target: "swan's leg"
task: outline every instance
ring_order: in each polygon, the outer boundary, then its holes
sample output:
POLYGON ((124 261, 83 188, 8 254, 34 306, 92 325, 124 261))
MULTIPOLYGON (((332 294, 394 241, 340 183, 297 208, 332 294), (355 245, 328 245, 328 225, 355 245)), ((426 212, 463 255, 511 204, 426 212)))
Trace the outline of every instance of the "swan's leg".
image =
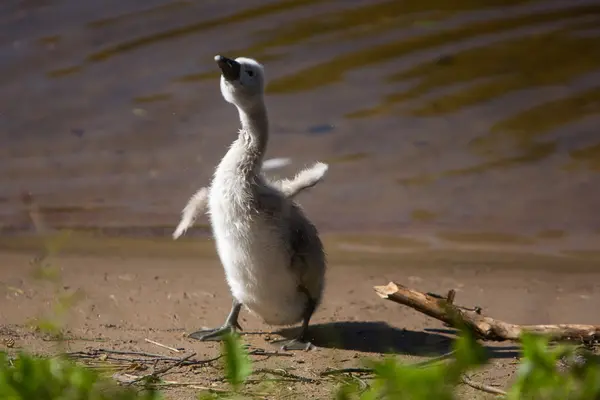
POLYGON ((301 329, 297 337, 289 340, 286 339, 274 341, 271 343, 282 343, 281 348, 282 351, 291 350, 303 350, 307 351, 312 349, 315 347, 308 339, 308 331, 310 320, 316 308, 316 302, 312 298, 307 290, 303 286, 299 289, 306 294, 308 299, 304 313, 301 329))
POLYGON ((239 330, 243 330, 238 321, 239 314, 241 310, 242 304, 238 300, 234 298, 231 310, 224 323, 221 327, 212 329, 199 330, 188 335, 188 337, 203 341, 219 341, 227 334, 239 330))

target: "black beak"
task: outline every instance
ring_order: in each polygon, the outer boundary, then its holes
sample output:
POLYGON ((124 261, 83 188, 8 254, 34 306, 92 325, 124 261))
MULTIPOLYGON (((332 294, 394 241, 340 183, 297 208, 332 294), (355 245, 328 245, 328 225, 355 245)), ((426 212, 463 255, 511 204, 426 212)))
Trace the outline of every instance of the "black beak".
POLYGON ((220 55, 216 55, 215 60, 222 72, 222 73, 226 80, 231 81, 238 80, 240 77, 241 67, 239 63, 234 60, 228 58, 220 55))

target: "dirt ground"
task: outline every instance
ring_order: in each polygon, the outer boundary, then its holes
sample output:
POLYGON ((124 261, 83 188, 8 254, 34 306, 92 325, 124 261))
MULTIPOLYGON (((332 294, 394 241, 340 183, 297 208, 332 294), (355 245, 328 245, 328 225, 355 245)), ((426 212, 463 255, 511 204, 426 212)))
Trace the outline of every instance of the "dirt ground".
MULTIPOLYGON (((344 236, 328 235, 325 240, 330 260, 325 298, 313 321, 312 333, 317 349, 309 352, 290 352, 271 356, 253 355, 254 367, 280 369, 315 380, 310 382, 287 382, 277 387, 276 398, 329 398, 338 382, 318 377, 326 369, 359 366, 365 358, 379 358, 392 353, 405 360, 416 361, 447 352, 451 343, 453 333, 439 323, 412 310, 380 299, 371 288, 393 280, 420 290, 443 293, 452 288, 457 290, 457 303, 470 306, 478 305, 489 315, 516 323, 598 323, 597 306, 600 302, 600 261, 575 257, 538 255, 503 251, 436 250, 411 248, 400 238, 379 238, 380 251, 352 250, 344 236)), ((67 351, 103 349, 157 353, 177 358, 195 352, 195 359, 211 358, 219 353, 219 344, 199 342, 183 336, 198 327, 220 325, 230 308, 230 296, 210 239, 187 239, 174 243, 164 239, 97 239, 78 236, 62 254, 49 257, 50 263, 60 272, 57 282, 35 278, 36 266, 30 262, 40 252, 35 242, 29 239, 7 238, 0 239, 0 332, 5 344, 14 339, 13 351, 20 349, 42 353, 58 352, 57 344, 31 329, 32 321, 54 315, 59 296, 77 294, 62 319, 67 330, 67 351), (150 343, 146 338, 181 350, 177 353, 150 343)), ((169 381, 193 382, 195 387, 165 387, 166 398, 193 399, 199 391, 198 387, 227 388, 219 361, 202 366, 174 368, 162 378, 169 381)), ((518 348, 509 344, 488 344, 493 360, 490 366, 474 375, 477 380, 503 388, 510 383, 518 363, 518 348)), ((276 353, 279 349, 267 341, 290 333, 290 329, 278 333, 247 312, 242 312, 241 323, 245 330, 243 338, 253 348, 276 353)), ((489 396, 467 387, 458 387, 465 399, 489 396)), ((139 375, 149 371, 130 371, 139 375)))

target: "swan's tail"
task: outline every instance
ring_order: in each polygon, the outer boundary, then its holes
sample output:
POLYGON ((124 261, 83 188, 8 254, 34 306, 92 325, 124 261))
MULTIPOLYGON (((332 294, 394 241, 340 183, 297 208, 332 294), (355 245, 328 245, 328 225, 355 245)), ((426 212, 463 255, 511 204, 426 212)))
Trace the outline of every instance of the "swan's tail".
POLYGON ((203 212, 206 206, 208 198, 208 187, 202 187, 191 197, 182 212, 182 216, 179 224, 173 234, 173 239, 179 238, 194 222, 199 214, 203 212))

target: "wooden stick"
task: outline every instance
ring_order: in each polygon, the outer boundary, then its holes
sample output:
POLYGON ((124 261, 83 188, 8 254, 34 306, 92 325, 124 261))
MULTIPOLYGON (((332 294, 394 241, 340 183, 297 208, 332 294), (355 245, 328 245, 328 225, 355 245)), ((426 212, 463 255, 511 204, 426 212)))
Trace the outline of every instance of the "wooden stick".
POLYGON ((155 345, 172 351, 178 353, 180 353, 181 352, 177 349, 163 344, 152 340, 147 338, 145 338, 146 343, 147 342, 155 345))
MULTIPOLYGON (((387 286, 375 286, 374 289, 379 296, 385 299, 408 306, 431 317, 439 320, 457 329, 457 317, 469 329, 481 339, 491 341, 519 341, 521 334, 525 332, 549 336, 552 340, 567 341, 567 340, 589 342, 600 340, 600 325, 563 324, 553 325, 521 325, 509 323, 482 315, 479 308, 472 310, 454 305, 442 298, 414 290, 394 282, 390 282, 387 286)), ((453 296, 448 296, 454 301, 453 296)))
POLYGON ((461 382, 475 389, 494 394, 504 396, 508 393, 503 390, 499 389, 486 384, 474 381, 466 375, 461 375, 461 382))

